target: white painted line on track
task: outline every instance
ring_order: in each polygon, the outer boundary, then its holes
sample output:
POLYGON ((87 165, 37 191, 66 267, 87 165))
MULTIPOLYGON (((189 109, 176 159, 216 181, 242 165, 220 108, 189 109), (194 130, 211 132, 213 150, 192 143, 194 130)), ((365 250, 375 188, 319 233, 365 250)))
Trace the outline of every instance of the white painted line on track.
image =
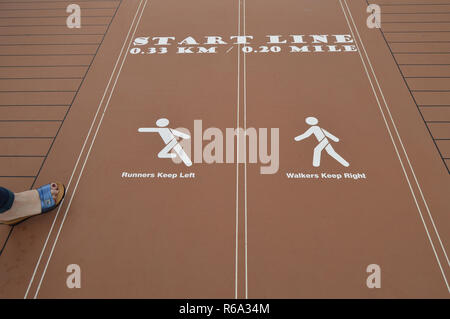
MULTIPOLYGON (((138 7, 135 15, 123 44, 122 48, 117 58, 116 62, 101 100, 99 104, 96 112, 80 152, 75 165, 68 183, 66 188, 66 192, 70 187, 71 183, 81 158, 82 153, 83 153, 86 146, 88 140, 91 134, 93 127, 98 115, 100 108, 103 103, 105 97, 110 85, 113 76, 115 72, 124 48, 126 44, 131 31, 143 0, 141 0, 138 7)), ((54 227, 60 211, 63 205, 65 199, 64 198, 56 213, 53 222, 43 246, 42 250, 37 262, 28 286, 25 294, 24 299, 26 299, 28 295, 30 289, 33 282, 38 268, 42 259, 43 255, 48 243, 49 239, 54 227)))
MULTIPOLYGON (((351 12, 347 4, 346 0, 343 0, 348 11, 348 16, 345 10, 341 0, 339 0, 342 9, 349 28, 358 48, 358 52, 368 78, 386 127, 401 165, 404 174, 408 184, 415 203, 419 213, 427 235, 445 283, 448 291, 450 292, 450 288, 444 271, 432 240, 427 226, 410 181, 402 160, 397 146, 395 142, 390 128, 380 102, 365 62, 355 36, 348 17, 349 15, 355 29, 369 65, 373 76, 376 82, 379 91, 382 97, 390 118, 392 124, 395 129, 396 135, 400 142, 406 158, 408 159, 409 166, 415 177, 415 175, 408 158, 406 152, 387 103, 381 88, 364 45, 361 38, 355 22, 352 17, 351 12)), ((416 179, 417 186, 420 188, 416 179)), ((445 254, 445 251, 444 247, 442 247, 444 251, 445 254)))
MULTIPOLYGON (((392 123, 401 146, 406 159, 407 159, 408 165, 411 171, 420 194, 423 202, 425 206, 429 217, 432 223, 434 230, 446 259, 447 265, 450 266, 449 259, 445 248, 443 244, 440 236, 429 208, 422 191, 421 187, 411 163, 399 133, 396 126, 388 105, 377 78, 371 63, 364 46, 363 47, 364 51, 368 61, 371 70, 381 94, 385 105, 387 109, 390 119, 392 123)), ((347 4, 346 0, 344 0, 346 6, 361 43, 362 41, 350 10, 347 4)))
MULTIPOLYGON (((237 132, 237 136, 236 175, 236 208, 235 217, 236 221, 235 234, 235 299, 239 298, 238 297, 238 251, 239 253, 238 244, 239 240, 238 236, 239 224, 239 147, 239 139, 240 141, 239 130, 237 132)), ((239 128, 240 123, 240 115, 239 117, 240 109, 240 53, 241 51, 240 44, 238 44, 237 63, 237 121, 236 128, 239 128)), ((240 9, 241 5, 241 0, 238 0, 238 36, 240 36, 240 23, 241 13, 240 9)))
MULTIPOLYGON (((245 209, 244 207, 245 221, 245 239, 244 243, 245 247, 245 298, 248 299, 248 247, 247 224, 247 156, 245 156, 244 169, 244 189, 245 193, 244 197, 244 201, 245 209)), ((246 72, 246 59, 247 53, 243 52, 243 73, 244 77, 243 80, 244 108, 244 131, 246 135, 247 129, 247 88, 246 83, 247 79, 246 72)), ((246 35, 246 0, 243 0, 243 31, 245 37, 246 35)), ((247 139, 245 135, 245 144, 244 148, 247 152, 247 139)))
MULTIPOLYGON (((87 154, 82 167, 64 215, 50 253, 34 296, 34 299, 36 299, 43 281, 47 269, 57 243, 60 234, 75 194, 93 145, 95 141, 98 132, 101 126, 105 113, 107 109, 116 84, 127 56, 130 46, 135 34, 148 0, 145 0, 145 2, 140 13, 139 18, 136 24, 131 38, 128 42, 127 52, 125 52, 124 56, 107 101, 102 115, 92 140, 87 154)), ((125 40, 108 83, 96 114, 84 144, 81 152, 71 176, 70 183, 76 170, 80 158, 90 134, 99 111, 112 79, 126 43, 140 9, 144 0, 141 0, 125 40)), ((27 298, 29 292, 41 260, 54 224, 56 220, 57 216, 55 216, 54 222, 47 238, 30 282, 24 298, 27 298)), ((59 208, 57 213, 59 215, 59 208)))

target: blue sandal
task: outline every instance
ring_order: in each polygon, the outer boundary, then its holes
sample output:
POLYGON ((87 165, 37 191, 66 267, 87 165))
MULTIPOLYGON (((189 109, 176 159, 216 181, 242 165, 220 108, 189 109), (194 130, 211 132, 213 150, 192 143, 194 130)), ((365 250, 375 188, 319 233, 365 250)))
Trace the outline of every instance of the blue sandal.
MULTIPOLYGON (((59 206, 63 199, 65 195, 65 187, 62 183, 56 182, 59 191, 56 200, 53 199, 51 192, 51 183, 38 188, 37 190, 40 198, 41 205, 41 215, 48 212, 54 209, 59 206)), ((12 226, 14 226, 24 221, 29 218, 39 215, 38 213, 37 215, 28 216, 15 219, 10 221, 0 222, 0 223, 12 226)))

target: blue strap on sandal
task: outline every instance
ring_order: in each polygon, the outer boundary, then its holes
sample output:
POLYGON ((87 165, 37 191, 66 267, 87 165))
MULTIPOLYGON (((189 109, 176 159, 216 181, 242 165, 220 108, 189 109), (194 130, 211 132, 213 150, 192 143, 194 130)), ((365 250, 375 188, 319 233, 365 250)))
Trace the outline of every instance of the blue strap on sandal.
POLYGON ((42 213, 45 213, 51 210, 55 207, 55 202, 52 196, 51 191, 51 186, 52 185, 48 184, 37 189, 40 198, 41 204, 41 209, 42 213))

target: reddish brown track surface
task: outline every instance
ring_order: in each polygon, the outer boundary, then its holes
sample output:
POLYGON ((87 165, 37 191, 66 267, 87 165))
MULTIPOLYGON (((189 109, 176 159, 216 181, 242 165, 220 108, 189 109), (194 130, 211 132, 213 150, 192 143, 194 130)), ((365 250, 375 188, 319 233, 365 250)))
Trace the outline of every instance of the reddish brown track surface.
POLYGON ((65 27, 67 1, 0 1, 0 185, 16 191, 36 187, 53 180, 63 181, 69 190, 59 210, 29 220, 13 228, 0 225, 0 298, 369 298, 448 298, 450 273, 447 248, 450 237, 450 92, 450 3, 440 0, 377 1, 382 10, 382 29, 367 28, 367 2, 363 0, 264 0, 206 1, 144 0, 78 1, 82 9, 82 28, 73 30, 65 27), (195 136, 194 120, 202 120, 203 128, 279 128, 279 170, 274 174, 260 174, 261 163, 197 163, 189 167, 156 156, 164 145, 157 133, 138 133, 138 128, 155 126, 156 119, 170 118, 170 127, 185 127, 195 136), (299 143, 293 139, 308 128, 305 117, 318 117, 321 126, 340 138, 333 148, 351 163, 347 168, 323 152, 320 168, 312 165, 312 153, 317 143, 313 136, 299 143), (195 174, 195 178, 124 178, 122 172, 195 174), (66 268, 73 263, 81 266, 81 288, 68 289, 66 268), (366 267, 374 263, 381 267, 381 288, 368 288, 366 267), (216 53, 200 52, 207 36, 220 36, 227 44, 216 45, 216 53), (364 174, 365 178, 325 179, 322 174, 364 174), (325 52, 291 52, 302 45, 323 46, 325 52), (168 46, 153 45, 152 37, 175 37, 168 46), (229 37, 245 35, 254 36, 246 46, 229 37), (318 178, 288 178, 289 173, 317 174, 318 178), (328 35, 328 43, 313 42, 309 35, 328 35), (305 44, 293 44, 291 35, 304 35, 305 44), (150 37, 148 45, 134 44, 137 37, 150 37), (268 43, 268 35, 280 35, 280 44, 268 43), (335 43, 335 35, 347 35, 348 43, 335 43), (167 52, 148 54, 150 48, 167 48, 167 52), (201 44, 178 43, 190 36, 201 44), (192 47, 193 53, 180 53, 180 47, 192 47), (338 52, 329 52, 326 45, 337 45, 338 52))

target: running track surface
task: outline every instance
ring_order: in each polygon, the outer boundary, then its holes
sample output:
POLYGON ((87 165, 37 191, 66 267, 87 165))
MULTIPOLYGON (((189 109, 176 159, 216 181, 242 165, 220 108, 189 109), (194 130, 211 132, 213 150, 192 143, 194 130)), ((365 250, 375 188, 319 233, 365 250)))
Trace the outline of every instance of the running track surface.
POLYGON ((448 298, 450 273, 447 245, 450 239, 449 111, 448 55, 450 3, 438 0, 424 6, 424 1, 378 1, 382 9, 382 29, 369 29, 366 24, 368 3, 364 0, 190 1, 160 0, 78 1, 82 9, 82 28, 65 28, 65 1, 0 1, 2 71, 1 131, 1 184, 18 191, 57 179, 69 186, 65 201, 57 211, 31 219, 13 228, 1 226, 0 298, 111 298, 128 297, 161 298, 448 298), (164 145, 157 134, 139 133, 137 128, 154 126, 158 118, 169 118, 171 128, 183 127, 194 133, 194 120, 202 120, 203 128, 279 128, 279 170, 274 174, 260 174, 261 163, 195 163, 190 168, 156 156, 164 145), (309 116, 318 117, 320 125, 341 139, 332 145, 351 165, 345 168, 323 151, 321 167, 312 167, 312 152, 317 143, 313 137, 298 143, 293 139, 308 128, 304 120, 309 116), (220 36, 228 44, 218 44, 216 53, 198 53, 196 44, 176 44, 189 37, 203 43, 206 36, 220 36), (309 35, 347 35, 347 50, 339 43, 340 52, 329 52, 325 43, 313 43, 309 35), (194 173, 196 178, 123 178, 122 173, 194 173), (306 46, 324 45, 324 52, 292 52, 292 35, 305 35, 306 46), (68 289, 66 266, 73 264, 81 266, 81 288, 68 289), (381 288, 368 289, 366 268, 373 263, 381 267, 381 288), (321 174, 361 173, 366 179, 324 179, 321 174), (170 45, 155 46, 152 37, 175 36, 170 45), (288 173, 318 174, 319 178, 287 178, 288 173), (230 36, 253 36, 246 48, 230 36), (267 44, 268 35, 281 35, 279 44, 267 44), (150 37, 149 44, 139 45, 134 42, 137 37, 150 37), (191 46, 194 53, 176 53, 183 46, 191 46), (168 51, 151 54, 151 47, 168 51))

